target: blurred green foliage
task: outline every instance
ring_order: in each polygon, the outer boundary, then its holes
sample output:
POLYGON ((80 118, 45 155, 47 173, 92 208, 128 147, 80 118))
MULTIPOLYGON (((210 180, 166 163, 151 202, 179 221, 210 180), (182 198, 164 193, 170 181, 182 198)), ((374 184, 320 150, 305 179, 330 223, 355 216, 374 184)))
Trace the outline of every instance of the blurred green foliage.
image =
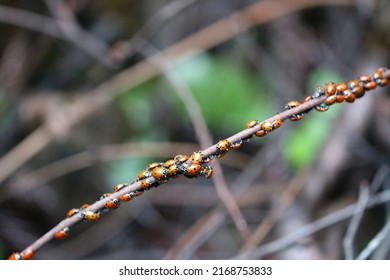
MULTIPOLYGON (((342 105, 336 103, 334 106, 330 107, 327 113, 321 113, 313 110, 298 123, 296 127, 289 132, 285 139, 285 143, 283 146, 283 153, 292 168, 297 169, 311 164, 316 157, 316 155, 327 138, 332 127, 332 124, 339 114, 342 105)), ((340 81, 341 79, 339 75, 333 71, 321 68, 316 68, 310 75, 307 86, 309 93, 318 86, 330 81, 340 81)))

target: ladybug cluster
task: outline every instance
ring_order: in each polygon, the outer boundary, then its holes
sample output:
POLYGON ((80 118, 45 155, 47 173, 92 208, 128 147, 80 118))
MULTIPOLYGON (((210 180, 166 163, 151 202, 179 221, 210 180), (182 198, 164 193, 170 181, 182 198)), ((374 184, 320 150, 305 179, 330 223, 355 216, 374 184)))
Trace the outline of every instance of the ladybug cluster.
MULTIPOLYGON (((183 155, 177 155, 172 159, 170 159, 165 162, 154 162, 147 165, 146 169, 139 172, 138 177, 133 180, 130 184, 140 181, 141 183, 141 190, 133 191, 123 194, 117 198, 107 200, 103 209, 97 211, 85 210, 90 204, 85 204, 78 208, 72 208, 67 212, 66 217, 69 218, 77 214, 80 214, 84 222, 91 222, 99 220, 101 216, 110 210, 118 208, 122 202, 126 202, 131 200, 135 197, 142 195, 145 190, 148 190, 153 187, 157 187, 161 184, 166 183, 171 178, 176 178, 182 175, 188 178, 202 177, 209 178, 213 175, 213 169, 210 165, 206 164, 203 155, 200 151, 196 151, 191 156, 183 155)), ((69 235, 69 228, 67 227, 53 234, 55 239, 63 239, 69 235)), ((130 185, 126 183, 120 183, 114 187, 113 192, 117 192, 130 185)), ((101 195, 100 200, 106 199, 112 193, 105 193, 101 195)))
MULTIPOLYGON (((106 199, 104 207, 97 211, 86 210, 90 204, 84 204, 78 208, 72 208, 67 212, 66 217, 69 218, 75 215, 80 215, 83 222, 91 222, 99 220, 103 214, 111 210, 118 208, 122 202, 126 202, 131 200, 135 197, 142 195, 144 191, 165 183, 171 178, 176 178, 182 175, 188 178, 202 177, 209 178, 213 175, 213 168, 208 163, 214 158, 220 158, 225 155, 229 149, 238 149, 244 141, 248 141, 252 138, 253 134, 245 138, 232 143, 227 139, 220 140, 214 147, 214 153, 206 156, 200 151, 195 151, 191 156, 183 155, 177 155, 172 159, 170 159, 165 162, 154 162, 147 165, 146 169, 139 172, 138 176, 130 184, 140 182, 141 189, 122 194, 118 198, 108 199, 111 193, 105 193, 101 195, 100 200, 106 199)), ((348 83, 341 82, 337 84, 330 82, 322 86, 317 87, 312 95, 305 98, 303 103, 319 98, 326 97, 324 102, 314 107, 316 111, 325 112, 332 105, 336 103, 349 102, 354 102, 356 98, 360 98, 364 96, 366 91, 373 90, 378 86, 382 87, 388 84, 388 80, 384 77, 384 73, 387 69, 381 66, 372 76, 366 75, 362 75, 348 83)), ((256 137, 262 137, 280 127, 283 123, 283 119, 272 119, 261 122, 254 120, 247 122, 246 129, 251 129, 258 125, 258 130, 253 133, 256 137)), ((8 259, 13 260, 27 260, 33 258, 34 252, 30 247, 23 251, 24 252, 11 254, 8 259)), ((54 234, 54 239, 63 239, 69 235, 69 228, 66 227, 54 234)), ((304 114, 312 110, 314 108, 310 108, 305 111, 291 115, 287 118, 293 121, 298 121, 302 119, 304 114)), ((292 109, 301 105, 299 101, 294 100, 289 102, 284 106, 286 110, 292 109)), ((114 187, 113 192, 118 192, 130 185, 126 183, 120 183, 114 187)))
MULTIPOLYGON (((365 95, 366 91, 373 90, 378 86, 383 87, 388 84, 388 79, 384 78, 383 72, 387 70, 385 67, 380 67, 375 71, 374 75, 360 75, 357 79, 353 79, 347 83, 341 82, 337 84, 332 82, 326 83, 325 86, 318 86, 312 95, 305 98, 303 102, 304 103, 314 99, 326 96, 326 98, 324 102, 314 107, 314 109, 320 112, 325 112, 332 104, 346 102, 351 103, 365 95)), ((312 108, 302 113, 292 115, 288 118, 292 121, 297 121, 302 119, 304 113, 308 113, 312 108)), ((287 103, 284 109, 291 109, 300 105, 299 101, 294 100, 287 103)))

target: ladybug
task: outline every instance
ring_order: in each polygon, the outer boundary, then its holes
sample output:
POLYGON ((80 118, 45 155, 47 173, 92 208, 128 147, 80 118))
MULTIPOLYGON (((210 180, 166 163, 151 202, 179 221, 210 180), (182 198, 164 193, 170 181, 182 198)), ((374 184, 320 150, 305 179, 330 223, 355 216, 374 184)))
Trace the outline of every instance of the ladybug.
POLYGON ((248 121, 246 125, 246 128, 249 129, 257 125, 259 122, 258 120, 250 120, 252 121, 248 121))
POLYGON ((229 141, 227 139, 221 140, 216 144, 218 152, 226 152, 228 149, 230 145, 229 141))
POLYGON ((322 103, 320 104, 316 106, 315 105, 315 110, 319 111, 320 112, 324 112, 330 107, 328 106, 324 103, 322 103))
POLYGON ((341 82, 337 85, 336 90, 337 88, 337 93, 338 93, 342 94, 344 91, 348 89, 348 87, 346 83, 345 82, 341 82))
POLYGON ((351 80, 348 84, 348 87, 351 91, 352 90, 356 87, 360 86, 359 83, 360 82, 356 79, 351 80))
POLYGON ((230 148, 235 149, 239 149, 240 148, 242 144, 242 140, 239 140, 239 141, 232 143, 231 142, 230 148))
POLYGON ((152 177, 148 177, 148 178, 142 180, 141 183, 141 188, 146 190, 155 185, 157 182, 156 183, 152 177))
POLYGON ((114 190, 113 188, 114 192, 118 192, 119 191, 127 186, 129 186, 125 183, 119 183, 121 184, 117 184, 114 188, 114 190))
POLYGON ((362 98, 360 97, 364 96, 365 93, 364 88, 359 85, 355 87, 351 90, 352 92, 356 97, 357 98, 362 98))
POLYGON ((84 209, 90 206, 90 204, 84 204, 80 206, 80 210, 84 209))
POLYGON ((191 161, 194 163, 202 163, 203 159, 203 155, 201 151, 195 151, 191 156, 191 161))
POLYGON ((54 236, 55 239, 62 239, 68 236, 69 234, 69 229, 70 228, 66 227, 65 228, 55 233, 54 236))
POLYGON ((291 100, 293 101, 289 101, 287 104, 286 106, 285 104, 285 109, 289 110, 290 109, 297 107, 301 104, 300 102, 296 100, 291 100))
POLYGON ((272 124, 272 128, 273 130, 279 128, 283 123, 284 122, 280 119, 275 119, 277 120, 274 120, 272 124))
POLYGON ((141 180, 149 177, 152 176, 152 175, 151 171, 147 170, 144 170, 140 171, 138 175, 138 179, 141 180))
POLYGON ((73 208, 71 209, 67 212, 66 217, 69 218, 75 215, 80 212, 80 209, 78 208, 73 208))
POLYGON ((349 102, 350 103, 354 102, 356 97, 350 90, 345 90, 347 91, 343 91, 345 92, 343 93, 345 101, 349 102))
POLYGON ((25 260, 30 260, 34 255, 34 251, 32 249, 28 248, 21 253, 21 257, 25 260))
POLYGON ((326 92, 324 87, 322 86, 318 86, 314 92, 313 96, 314 98, 318 98, 324 95, 325 95, 326 92))
POLYGON ((374 74, 373 76, 374 80, 383 79, 383 73, 384 72, 380 71, 377 70, 374 74))
POLYGON ((100 213, 98 212, 96 212, 88 210, 89 211, 84 210, 82 213, 82 216, 85 221, 96 221, 100 219, 100 213))
POLYGON ((184 170, 184 175, 189 178, 192 178, 196 176, 200 172, 202 168, 201 164, 197 163, 192 163, 188 165, 187 165, 185 169, 184 170))
POLYGON ((371 82, 366 83, 364 86, 365 89, 369 90, 373 90, 375 89, 377 85, 375 81, 371 81, 371 82))
POLYGON ((305 96, 304 103, 310 101, 310 100, 314 99, 312 95, 311 97, 310 95, 306 97, 305 96))
POLYGON ((168 168, 173 165, 177 163, 177 160, 173 159, 170 159, 166 161, 163 166, 166 168, 168 168))
POLYGON ((298 121, 302 119, 303 118, 303 114, 294 114, 292 115, 288 118, 292 121, 298 121))
POLYGON ((363 83, 367 83, 372 81, 372 77, 368 75, 362 75, 358 77, 359 81, 363 83))
POLYGON ((330 82, 325 85, 325 92, 327 96, 331 96, 335 94, 337 90, 337 86, 334 82, 330 82))
POLYGON ((179 163, 181 164, 185 162, 189 159, 189 156, 185 155, 176 155, 174 159, 175 160, 179 163))
POLYGON ((334 96, 336 96, 336 101, 337 103, 341 103, 344 101, 344 97, 341 92, 341 94, 340 94, 338 93, 334 96))
POLYGON ((208 179, 208 178, 212 177, 213 171, 213 169, 211 165, 204 165, 201 170, 200 175, 201 175, 208 179))
POLYGON ((106 202, 105 207, 108 209, 115 209, 119 207, 120 205, 120 200, 115 198, 116 199, 109 200, 106 202))
POLYGON ((267 132, 263 130, 258 130, 260 131, 256 131, 255 134, 257 137, 262 137, 266 135, 267 133, 267 132))
POLYGON ((159 181, 163 181, 167 180, 168 176, 168 169, 160 166, 161 167, 157 167, 152 170, 152 175, 155 179, 159 181))
POLYGON ((147 169, 146 167, 147 171, 150 171, 157 167, 161 166, 162 165, 164 164, 158 162, 154 162, 149 164, 148 163, 147 169))
POLYGON ((388 84, 388 79, 382 79, 379 81, 377 81, 378 86, 384 87, 385 86, 388 84))
POLYGON ((132 193, 124 193, 126 194, 122 194, 119 198, 121 202, 125 202, 129 201, 134 197, 130 194, 132 193))
POLYGON ((169 166, 168 171, 168 175, 171 177, 176 177, 180 175, 181 175, 181 170, 177 164, 172 164, 174 165, 169 166))
POLYGON ((20 253, 16 252, 14 253, 12 253, 8 258, 8 260, 22 260, 22 257, 20 253))
POLYGON ((332 105, 336 102, 337 96, 335 95, 330 95, 332 96, 328 96, 325 100, 325 104, 328 106, 331 106, 332 105))
POLYGON ((265 121, 261 123, 261 129, 267 132, 271 132, 273 128, 272 123, 268 121, 265 121))

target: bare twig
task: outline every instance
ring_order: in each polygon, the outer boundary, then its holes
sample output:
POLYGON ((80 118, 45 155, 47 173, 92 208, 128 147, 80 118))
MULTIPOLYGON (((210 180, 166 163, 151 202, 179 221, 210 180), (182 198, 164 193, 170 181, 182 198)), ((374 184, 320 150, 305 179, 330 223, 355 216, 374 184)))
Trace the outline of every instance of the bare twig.
POLYGON ((381 244, 383 240, 385 240, 390 233, 390 221, 388 221, 385 225, 375 236, 368 244, 364 250, 358 255, 356 259, 361 260, 367 259, 381 244))
MULTIPOLYGON (((260 247, 254 251, 250 254, 241 254, 236 256, 235 258, 242 259, 250 258, 253 259, 259 259, 276 252, 284 249, 298 241, 317 232, 351 217, 354 215, 357 203, 354 203, 350 205, 332 213, 289 234, 289 235, 268 243, 260 247)), ((368 204, 366 210, 373 207, 390 201, 390 190, 388 190, 371 197, 368 204)))
POLYGON ((345 258, 349 260, 354 259, 354 243, 357 232, 366 207, 369 200, 369 190, 367 184, 363 183, 360 187, 360 192, 358 202, 357 201, 355 212, 349 224, 343 243, 345 254, 345 258))
POLYGON ((295 199, 305 185, 305 181, 309 173, 309 169, 302 169, 296 175, 281 195, 279 199, 270 210, 268 215, 267 215, 256 229, 251 240, 244 245, 240 252, 241 253, 248 253, 254 250, 257 246, 266 236, 271 230, 276 222, 283 214, 295 199))
POLYGON ((83 30, 78 26, 62 21, 56 21, 49 17, 15 8, 0 5, 0 21, 6 23, 15 25, 41 33, 43 33, 58 39, 69 41, 93 57, 102 64, 109 67, 114 67, 113 60, 112 62, 108 55, 108 48, 106 44, 100 40, 97 39, 88 32, 83 30), (66 32, 62 31, 66 30, 66 32))

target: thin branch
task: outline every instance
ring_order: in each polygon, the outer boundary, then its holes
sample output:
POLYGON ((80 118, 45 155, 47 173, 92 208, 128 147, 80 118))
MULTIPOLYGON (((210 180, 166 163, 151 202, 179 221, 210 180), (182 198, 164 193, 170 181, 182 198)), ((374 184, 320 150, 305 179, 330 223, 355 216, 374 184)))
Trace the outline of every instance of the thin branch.
POLYGON ((368 244, 364 250, 357 256, 356 260, 361 260, 368 259, 368 258, 381 244, 390 234, 390 221, 388 221, 385 225, 375 236, 368 244))
MULTIPOLYGON (((0 184, 25 163, 42 150, 50 143, 57 139, 63 139, 74 125, 78 123, 109 103, 116 97, 126 91, 160 74, 155 67, 151 67, 147 62, 143 61, 119 73, 113 78, 86 94, 77 98, 60 110, 53 112, 37 130, 43 131, 44 141, 41 145, 36 145, 33 138, 34 132, 26 138, 0 159, 0 184), (30 150, 26 154, 20 150, 25 146, 29 146, 30 150)), ((354 4, 352 0, 332 0, 328 1, 318 0, 307 0, 293 1, 281 0, 277 1, 265 0, 251 5, 197 32, 168 48, 163 53, 172 63, 183 57, 192 56, 202 51, 220 44, 226 41, 256 24, 261 24, 301 9, 316 6, 336 5, 341 6, 354 4), (237 26, 237 21, 243 22, 239 28, 232 28, 228 26, 237 26)), ((38 31, 47 27, 52 33, 58 34, 58 27, 52 28, 53 22, 44 17, 39 26, 31 25, 38 31)), ((15 17, 19 22, 24 22, 24 12, 15 17)), ((10 10, 2 10, 1 17, 10 10)))
MULTIPOLYGON (((259 259, 263 258, 268 255, 275 253, 284 249, 303 239, 308 236, 312 235, 324 229, 349 218, 354 215, 357 203, 353 203, 348 206, 341 209, 332 213, 309 224, 293 232, 286 236, 276 240, 268 243, 260 247, 250 254, 241 254, 234 257, 237 259, 259 259)), ((370 198, 369 202, 366 209, 368 209, 376 206, 390 201, 390 190, 386 190, 370 198)))
POLYGON ((97 39, 88 32, 73 24, 66 22, 53 20, 52 18, 27 11, 15 8, 0 5, 0 22, 6 23, 19 26, 28 29, 51 36, 52 37, 70 42, 93 57, 98 61, 104 65, 112 68, 114 65, 108 55, 108 46, 102 41, 97 39), (62 30, 67 30, 66 35, 62 30))
POLYGON ((368 187, 366 183, 363 184, 360 188, 359 198, 356 207, 355 212, 349 224, 343 243, 345 254, 345 258, 349 260, 354 259, 354 244, 356 235, 365 210, 370 196, 368 187))
POLYGON ((250 241, 245 244, 239 253, 248 253, 252 251, 256 248, 272 229, 276 222, 293 202, 301 191, 305 185, 305 182, 309 173, 309 169, 303 169, 298 173, 296 174, 287 187, 283 192, 277 202, 273 206, 270 210, 268 215, 264 218, 260 224, 256 229, 250 241))

